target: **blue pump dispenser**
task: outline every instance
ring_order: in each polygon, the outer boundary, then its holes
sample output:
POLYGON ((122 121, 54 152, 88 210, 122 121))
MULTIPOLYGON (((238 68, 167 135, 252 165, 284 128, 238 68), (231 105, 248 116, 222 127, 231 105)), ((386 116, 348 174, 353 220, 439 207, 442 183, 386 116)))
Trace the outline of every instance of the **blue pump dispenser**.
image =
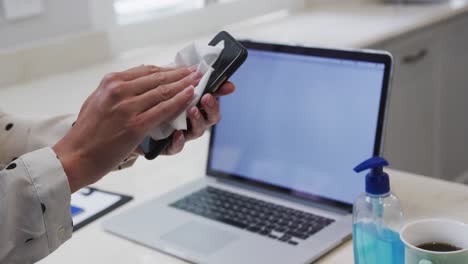
POLYGON ((366 179, 366 192, 373 195, 382 195, 390 192, 389 175, 383 171, 383 167, 390 164, 384 159, 380 157, 374 157, 365 161, 354 168, 354 171, 358 173, 368 169, 371 169, 370 173, 367 174, 366 179))
POLYGON ((370 172, 366 176, 365 193, 361 194, 356 200, 353 207, 353 237, 355 264, 397 264, 404 263, 404 247, 399 237, 399 231, 403 224, 403 215, 398 198, 390 191, 389 175, 383 171, 383 167, 390 165, 386 160, 380 157, 373 157, 359 164, 354 170, 359 173, 370 168, 370 172))

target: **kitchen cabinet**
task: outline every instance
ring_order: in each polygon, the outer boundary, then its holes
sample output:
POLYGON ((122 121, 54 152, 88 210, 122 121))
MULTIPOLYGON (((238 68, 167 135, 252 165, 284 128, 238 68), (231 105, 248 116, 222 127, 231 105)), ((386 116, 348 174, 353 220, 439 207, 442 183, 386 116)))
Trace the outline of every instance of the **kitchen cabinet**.
POLYGON ((440 156, 441 160, 440 175, 446 179, 468 183, 468 14, 454 18, 448 23, 444 29, 444 46, 442 51, 443 55, 443 66, 441 69, 442 80, 441 85, 442 94, 441 92, 441 141, 440 156))
POLYGON ((372 47, 387 50, 394 55, 394 72, 385 132, 383 154, 390 162, 393 168, 448 180, 457 181, 464 181, 463 176, 468 170, 468 78, 468 15, 463 15, 449 20, 377 45, 372 47))
POLYGON ((424 32, 418 32, 396 40, 382 47, 392 53, 394 57, 394 69, 393 78, 384 139, 384 155, 390 162, 393 168, 431 176, 435 174, 436 161, 437 135, 436 129, 437 125, 436 114, 438 106, 437 100, 439 89, 439 76, 436 65, 440 55, 440 45, 438 40, 441 33, 439 29, 432 29, 424 32))

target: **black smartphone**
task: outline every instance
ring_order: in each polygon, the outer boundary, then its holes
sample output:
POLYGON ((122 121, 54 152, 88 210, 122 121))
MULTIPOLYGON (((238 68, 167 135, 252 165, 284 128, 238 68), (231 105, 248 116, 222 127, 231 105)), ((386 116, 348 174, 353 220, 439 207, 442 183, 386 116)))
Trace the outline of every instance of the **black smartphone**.
MULTIPOLYGON (((215 36, 208 44, 212 46, 215 46, 222 41, 224 41, 224 48, 217 60, 213 65, 214 72, 211 75, 203 94, 216 92, 236 71, 243 63, 246 59, 248 55, 247 49, 240 43, 236 40, 226 31, 222 31, 215 36)), ((146 159, 151 160, 155 158, 171 143, 173 134, 166 139, 155 140, 148 136, 144 140, 140 145, 140 146, 144 153, 146 159)))

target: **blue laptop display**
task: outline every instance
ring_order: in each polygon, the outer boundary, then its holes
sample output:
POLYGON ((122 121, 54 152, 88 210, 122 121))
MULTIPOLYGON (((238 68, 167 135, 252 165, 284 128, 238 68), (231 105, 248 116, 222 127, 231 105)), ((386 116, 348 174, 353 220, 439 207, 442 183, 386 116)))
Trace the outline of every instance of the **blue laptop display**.
POLYGON ((377 150, 374 145, 378 134, 380 107, 386 65, 382 62, 357 61, 350 58, 334 58, 249 49, 249 58, 230 80, 238 87, 234 94, 221 99, 222 120, 215 129, 211 144, 209 166, 212 173, 225 174, 284 188, 294 192, 307 194, 347 204, 351 204, 362 190, 364 177, 355 174, 352 169, 355 165, 373 155, 377 150))

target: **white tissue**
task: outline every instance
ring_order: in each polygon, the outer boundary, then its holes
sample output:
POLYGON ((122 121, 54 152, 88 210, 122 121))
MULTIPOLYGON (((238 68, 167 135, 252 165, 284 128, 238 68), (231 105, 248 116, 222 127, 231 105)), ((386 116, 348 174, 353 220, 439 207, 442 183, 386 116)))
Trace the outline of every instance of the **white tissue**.
MULTIPOLYGON (((211 75, 214 70, 212 66, 216 61, 224 48, 224 43, 222 40, 217 46, 203 45, 193 43, 185 47, 176 54, 174 62, 170 66, 179 67, 186 67, 196 65, 198 65, 198 71, 202 73, 203 75, 199 83, 194 90, 194 97, 191 103, 186 110, 196 105, 197 105, 211 75)), ((163 139, 168 137, 176 130, 187 130, 186 111, 185 111, 173 120, 155 127, 150 132, 150 136, 155 140, 163 139)))

